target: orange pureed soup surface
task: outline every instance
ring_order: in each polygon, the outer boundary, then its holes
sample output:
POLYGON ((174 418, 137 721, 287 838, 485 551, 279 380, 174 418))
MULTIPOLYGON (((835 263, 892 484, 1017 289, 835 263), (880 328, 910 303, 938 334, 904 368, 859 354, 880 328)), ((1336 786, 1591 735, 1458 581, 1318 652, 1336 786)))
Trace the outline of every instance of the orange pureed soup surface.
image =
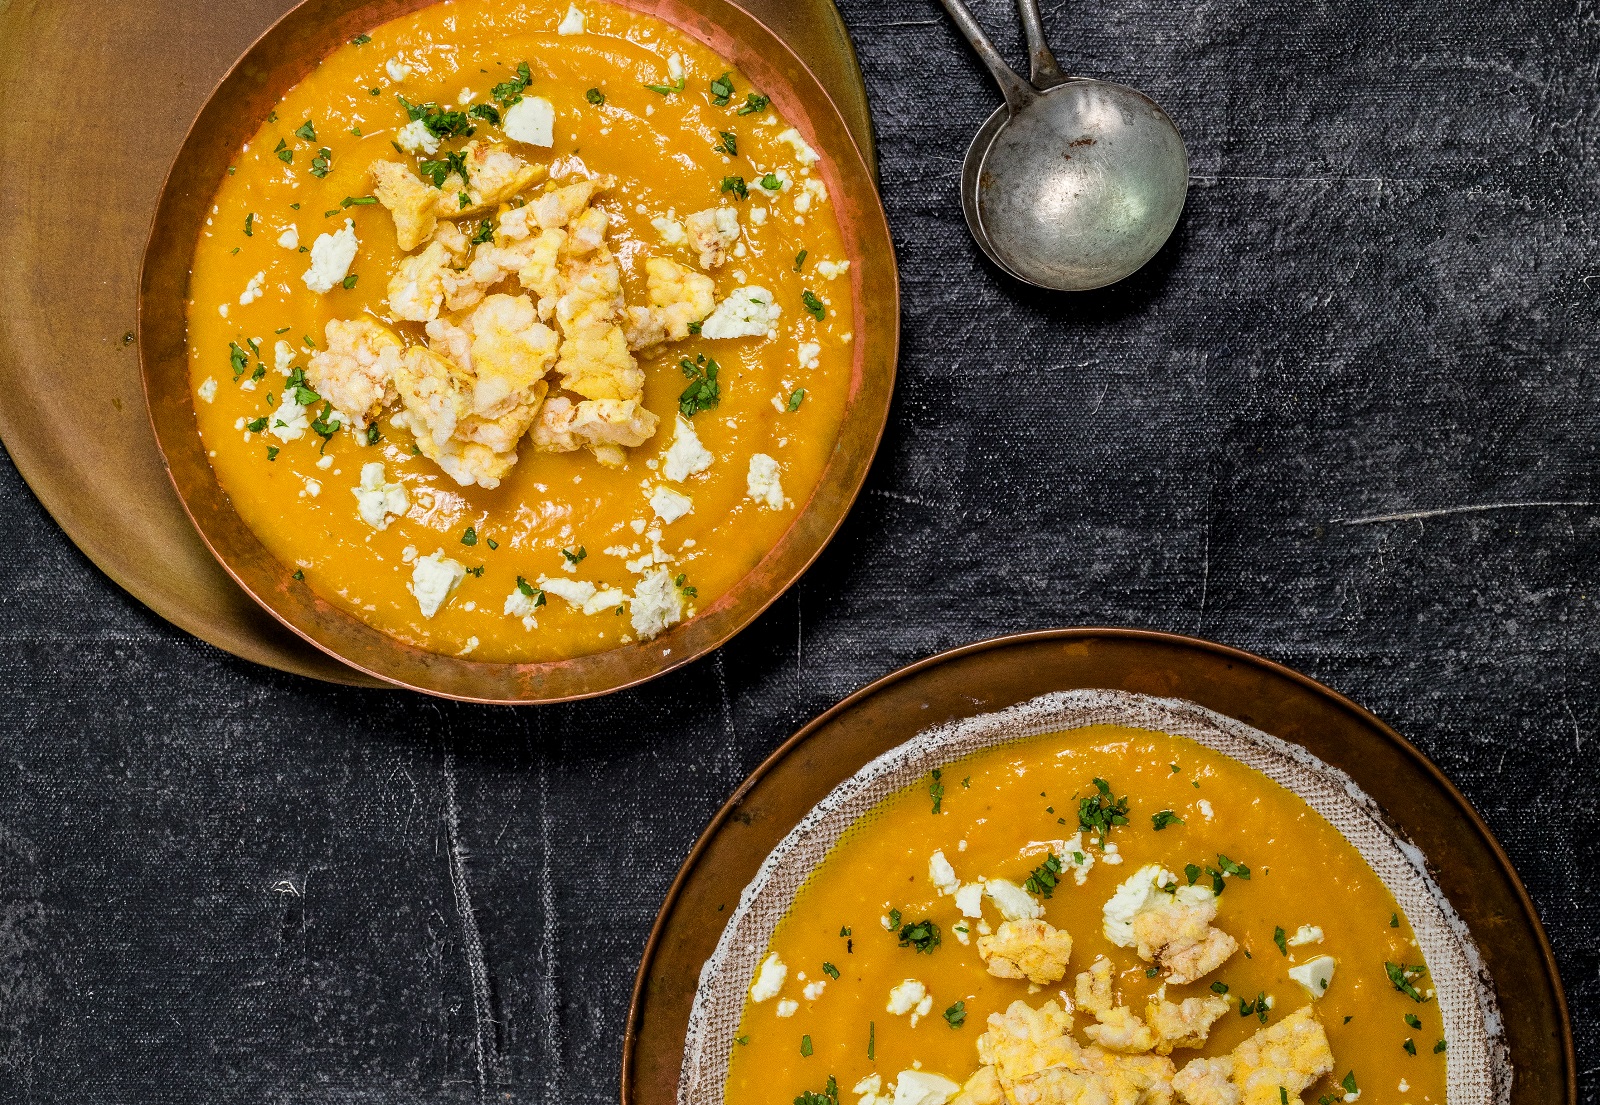
POLYGON ((391 635, 433 650, 507 662, 566 658, 649 637, 718 599, 774 546, 812 492, 834 445, 852 382, 852 279, 819 156, 736 67, 668 24, 595 0, 577 5, 468 0, 434 5, 380 27, 335 51, 279 102, 223 180, 193 260, 188 345, 199 431, 219 479, 247 525, 317 593, 391 635))
POLYGON ((725 1088, 728 1105, 829 1102, 829 1084, 842 1104, 1061 1105, 1082 1102, 1280 1105, 1284 1102, 1445 1103, 1446 1071, 1441 1018, 1411 927, 1388 890, 1345 839, 1298 797, 1253 770, 1184 737, 1100 725, 984 750, 889 798, 849 830, 811 877, 776 930, 745 1006, 725 1088), (1310 967, 1318 997, 1290 975, 1310 967), (1083 824, 1111 824, 1103 847, 1083 824), (1271 1069, 1263 1054, 1290 1057, 1290 1069, 1271 1069), (1334 961, 1330 978, 1314 971, 1323 956, 1334 961), (1008 923, 1002 902, 1014 913, 1038 912, 1008 923))

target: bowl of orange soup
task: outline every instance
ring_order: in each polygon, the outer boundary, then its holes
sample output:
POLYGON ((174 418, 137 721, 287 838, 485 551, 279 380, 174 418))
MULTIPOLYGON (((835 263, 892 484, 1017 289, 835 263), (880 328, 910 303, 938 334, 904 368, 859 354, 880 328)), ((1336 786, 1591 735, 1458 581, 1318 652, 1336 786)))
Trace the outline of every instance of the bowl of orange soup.
POLYGON ((765 858, 699 975, 677 1098, 683 1105, 1091 1105, 1347 1105, 1360 1100, 1412 1105, 1486 1105, 1504 1100, 1511 1084, 1498 1002, 1476 944, 1421 857, 1350 778, 1296 746, 1188 702, 1085 689, 1053 694, 1002 711, 936 727, 873 760, 828 794, 765 858))
POLYGON ((151 420, 179 494, 209 548, 252 597, 300 635, 354 667, 415 690, 480 701, 549 701, 605 693, 688 662, 735 634, 791 583, 831 537, 860 487, 886 418, 898 338, 894 256, 872 179, 838 112, 807 69, 764 27, 730 3, 466 0, 429 4, 313 0, 289 13, 234 67, 202 112, 170 173, 146 253, 138 334, 151 420))

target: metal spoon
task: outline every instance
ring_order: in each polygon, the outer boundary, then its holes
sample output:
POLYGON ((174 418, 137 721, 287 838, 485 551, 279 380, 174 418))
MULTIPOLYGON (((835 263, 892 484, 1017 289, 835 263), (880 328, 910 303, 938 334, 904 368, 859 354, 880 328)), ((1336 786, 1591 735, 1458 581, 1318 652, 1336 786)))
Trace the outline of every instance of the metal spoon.
POLYGON ((1126 85, 1064 75, 1044 38, 1037 0, 1016 0, 1029 47, 1031 83, 1023 80, 1001 57, 962 0, 940 0, 994 78, 1007 101, 989 117, 970 145, 963 165, 962 200, 965 217, 977 243, 996 265, 1026 283, 1057 290, 1089 290, 1109 285, 1135 272, 1159 250, 1171 233, 1184 206, 1188 177, 1187 155, 1177 127, 1154 101, 1126 85))

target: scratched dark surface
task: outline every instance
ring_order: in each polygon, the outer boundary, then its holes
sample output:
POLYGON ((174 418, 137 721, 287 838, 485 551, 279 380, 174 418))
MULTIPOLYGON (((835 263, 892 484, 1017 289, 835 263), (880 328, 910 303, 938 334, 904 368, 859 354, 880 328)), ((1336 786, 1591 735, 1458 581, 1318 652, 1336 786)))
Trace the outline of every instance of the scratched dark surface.
MULTIPOLYGON (((1032 294, 982 266, 962 229, 954 186, 965 140, 997 100, 930 0, 844 0, 874 101, 886 200, 903 261, 905 342, 899 396, 868 489, 833 546, 797 589, 730 647, 679 674, 599 702, 519 713, 317 685, 246 665, 182 635, 127 598, 68 544, 7 463, 0 477, 0 1100, 37 1103, 418 1102, 614 1100, 627 992, 656 906, 697 832, 741 777, 798 724, 864 682, 942 648, 1017 629, 1080 623, 1128 624, 1202 634, 1288 662, 1368 705, 1437 759, 1485 814, 1526 879, 1556 945, 1577 1025, 1584 1102, 1600 1101, 1600 925, 1589 888, 1599 862, 1600 400, 1596 183, 1600 145, 1600 24, 1593 2, 1281 3, 1276 0, 1073 0, 1046 13, 1069 67, 1145 87, 1184 128, 1196 177, 1177 237, 1146 271, 1116 291, 1068 300, 1032 294)), ((994 0, 981 8, 1002 29, 1010 12, 994 0)))

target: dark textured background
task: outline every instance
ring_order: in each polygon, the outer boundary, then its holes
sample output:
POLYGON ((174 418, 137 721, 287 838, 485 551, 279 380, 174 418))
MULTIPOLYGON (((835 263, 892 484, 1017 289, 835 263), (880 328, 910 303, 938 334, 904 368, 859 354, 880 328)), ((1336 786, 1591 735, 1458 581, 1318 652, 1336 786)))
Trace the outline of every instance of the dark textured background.
MULTIPOLYGON (((0 478, 0 1100, 23 1102, 469 1102, 489 1088, 523 1102, 613 1101, 628 989, 657 903, 698 831, 740 778, 798 724, 865 682, 933 651, 1004 631, 1076 623, 1132 624, 1206 635, 1286 662, 1354 697, 1395 725, 1452 774, 1497 832, 1528 883, 1556 945, 1577 1025, 1584 1102, 1600 1101, 1600 926, 1595 910, 1600 681, 1600 407, 1596 185, 1600 135, 1600 13, 1593 0, 1469 0, 1456 4, 1240 0, 1070 0, 1045 12, 1068 67, 1148 89, 1184 128, 1196 178, 1176 238, 1146 271, 1117 290, 1068 300, 1034 294, 984 268, 962 230, 954 187, 965 140, 997 100, 930 0, 844 0, 875 106, 887 207, 902 250, 905 336, 900 393, 869 486, 837 540, 802 583, 730 647, 679 674, 599 702, 539 710, 481 709, 313 684, 240 663, 168 627, 118 591, 67 542, 7 464, 0 478)), ((1010 9, 990 0, 983 14, 1004 30, 1010 9)))

